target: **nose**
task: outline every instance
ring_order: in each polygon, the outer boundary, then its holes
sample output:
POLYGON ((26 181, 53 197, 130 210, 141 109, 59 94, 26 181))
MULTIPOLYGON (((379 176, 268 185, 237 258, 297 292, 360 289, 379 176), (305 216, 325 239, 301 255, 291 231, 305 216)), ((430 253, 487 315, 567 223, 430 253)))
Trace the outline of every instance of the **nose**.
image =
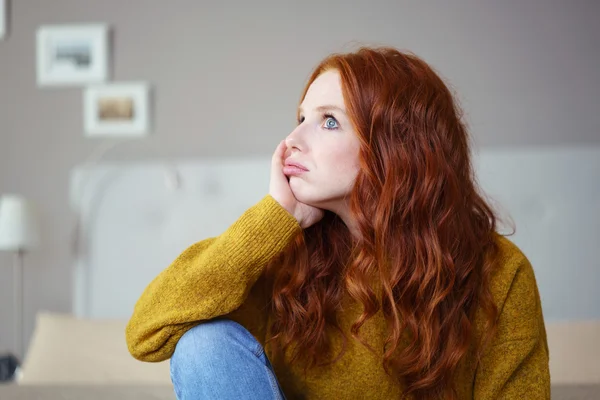
POLYGON ((291 152, 295 150, 298 151, 302 151, 303 149, 303 144, 300 137, 299 130, 299 126, 295 129, 289 134, 285 140, 288 152, 291 152))
POLYGON ((291 151, 295 149, 299 150, 299 148, 296 139, 290 136, 288 136, 285 141, 287 148, 287 150, 291 152, 291 151))

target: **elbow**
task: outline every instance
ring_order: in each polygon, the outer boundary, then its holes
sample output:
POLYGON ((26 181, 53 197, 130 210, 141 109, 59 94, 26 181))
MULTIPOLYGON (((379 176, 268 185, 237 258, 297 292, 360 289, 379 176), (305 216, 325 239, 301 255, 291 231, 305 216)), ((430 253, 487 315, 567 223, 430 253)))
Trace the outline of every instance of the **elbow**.
POLYGON ((126 328, 125 337, 127 348, 132 357, 133 357, 137 360, 145 362, 160 362, 168 359, 171 355, 167 349, 159 343, 158 343, 156 335, 152 335, 144 331, 130 321, 126 328))
POLYGON ((125 332, 125 338, 128 350, 131 355, 136 359, 140 361, 147 361, 147 356, 146 351, 143 350, 147 347, 142 337, 136 329, 132 326, 130 322, 127 326, 125 332))

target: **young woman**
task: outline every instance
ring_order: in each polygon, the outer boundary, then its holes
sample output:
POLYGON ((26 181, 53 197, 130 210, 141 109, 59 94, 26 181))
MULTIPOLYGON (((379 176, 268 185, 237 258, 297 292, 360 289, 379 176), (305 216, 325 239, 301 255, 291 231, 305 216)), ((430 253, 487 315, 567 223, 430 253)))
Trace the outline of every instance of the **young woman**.
POLYGON ((297 127, 279 144, 273 156, 269 192, 220 236, 203 240, 188 248, 148 286, 139 300, 126 330, 129 351, 138 360, 156 362, 171 358, 171 374, 178 399, 439 399, 550 398, 549 355, 540 297, 532 265, 516 245, 495 231, 499 218, 478 191, 470 158, 469 136, 450 90, 422 59, 389 47, 364 48, 355 52, 330 55, 317 66, 301 97, 297 127))

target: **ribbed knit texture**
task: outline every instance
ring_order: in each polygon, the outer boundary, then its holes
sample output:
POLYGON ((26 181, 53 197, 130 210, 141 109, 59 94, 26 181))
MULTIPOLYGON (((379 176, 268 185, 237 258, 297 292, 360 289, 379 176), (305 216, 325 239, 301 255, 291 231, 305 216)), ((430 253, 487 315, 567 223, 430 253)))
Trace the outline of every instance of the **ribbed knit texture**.
MULTIPOLYGON (((262 284, 257 284, 266 265, 285 249, 301 231, 298 221, 268 195, 247 211, 220 236, 201 241, 189 247, 149 284, 136 304, 133 314, 126 328, 127 345, 132 355, 142 361, 159 362, 170 358, 180 337, 193 326, 216 317, 224 317, 237 321, 248 329, 263 346, 270 321, 268 310, 269 293, 265 293, 262 284)), ((492 279, 492 292, 500 312, 499 329, 490 349, 478 365, 471 350, 457 372, 456 385, 461 399, 550 399, 549 354, 540 298, 532 266, 519 248, 506 238, 498 235, 503 266, 492 279)), ((381 353, 375 355, 350 337, 350 327, 361 314, 363 308, 348 296, 338 320, 349 341, 346 353, 336 364, 310 370, 305 377, 301 368, 283 361, 273 362, 275 372, 288 399, 389 399, 412 398, 403 394, 403 388, 386 375, 382 365, 383 345, 386 338, 386 325, 381 311, 363 325, 358 334, 381 353)), ((476 337, 480 336, 484 326, 484 315, 479 311, 474 321, 476 337)), ((331 337, 334 355, 341 349, 342 338, 338 334, 331 337)), ((271 356, 268 344, 264 351, 271 356)))

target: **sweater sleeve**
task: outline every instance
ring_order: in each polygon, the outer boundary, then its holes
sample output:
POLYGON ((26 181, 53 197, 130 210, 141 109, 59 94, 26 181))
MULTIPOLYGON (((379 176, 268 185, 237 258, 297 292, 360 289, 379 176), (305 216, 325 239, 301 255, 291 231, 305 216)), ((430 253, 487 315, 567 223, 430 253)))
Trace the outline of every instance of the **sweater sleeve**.
POLYGON ((549 354, 541 301, 532 267, 527 259, 523 258, 513 278, 505 301, 501 309, 497 335, 492 342, 491 346, 483 356, 478 366, 475 377, 474 399, 515 399, 519 398, 536 399, 550 399, 549 354))
POLYGON ((271 196, 267 195, 259 202, 248 210, 220 236, 201 241, 189 247, 181 254, 147 286, 135 306, 125 332, 128 349, 132 356, 140 361, 157 362, 170 358, 178 341, 185 332, 201 322, 218 317, 226 316, 244 325, 256 336, 260 336, 267 317, 263 311, 264 301, 263 285, 257 283, 266 265, 285 249, 301 229, 295 218, 276 202, 271 196))

